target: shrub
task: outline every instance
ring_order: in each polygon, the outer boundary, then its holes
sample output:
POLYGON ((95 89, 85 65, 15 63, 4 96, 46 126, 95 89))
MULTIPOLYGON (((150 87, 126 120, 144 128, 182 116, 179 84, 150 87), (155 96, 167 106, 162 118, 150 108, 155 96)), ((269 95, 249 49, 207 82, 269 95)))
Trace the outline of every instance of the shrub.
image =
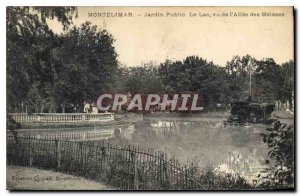
MULTIPOLYGON (((261 134, 263 137, 263 141, 268 144, 269 150, 268 154, 272 161, 273 165, 263 172, 267 173, 264 177, 260 176, 261 181, 260 187, 273 188, 277 189, 290 188, 294 188, 294 126, 285 124, 277 120, 274 122, 272 127, 267 128, 268 134, 261 134)), ((271 161, 266 159, 266 163, 271 165, 271 161)))

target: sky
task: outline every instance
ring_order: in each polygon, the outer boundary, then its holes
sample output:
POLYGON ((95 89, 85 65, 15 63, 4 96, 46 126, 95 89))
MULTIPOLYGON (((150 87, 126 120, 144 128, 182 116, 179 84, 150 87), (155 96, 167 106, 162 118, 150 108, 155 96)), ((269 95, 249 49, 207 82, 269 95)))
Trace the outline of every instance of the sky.
MULTIPOLYGON (((118 57, 119 62, 127 66, 139 66, 144 63, 153 62, 157 64, 164 62, 167 59, 174 60, 183 60, 186 56, 196 55, 221 66, 225 66, 227 61, 230 61, 236 54, 241 56, 249 54, 259 60, 263 58, 272 58, 279 64, 283 63, 294 58, 293 21, 293 11, 292 7, 78 7, 78 18, 73 20, 74 25, 78 26, 84 22, 89 21, 100 28, 105 28, 113 35, 116 40, 114 44, 118 57), (132 13, 134 17, 89 17, 88 13, 104 13, 132 13), (145 17, 145 14, 155 14, 160 13, 161 17, 145 17), (261 16, 263 12, 270 13, 270 12, 278 16, 261 16), (172 14, 177 13, 177 17, 174 15, 167 15, 167 13, 172 14), (260 15, 254 17, 254 13, 260 15), (191 17, 191 15, 196 14, 196 16, 191 17)), ((56 21, 48 21, 49 26, 57 33, 62 33, 62 26, 56 21)))

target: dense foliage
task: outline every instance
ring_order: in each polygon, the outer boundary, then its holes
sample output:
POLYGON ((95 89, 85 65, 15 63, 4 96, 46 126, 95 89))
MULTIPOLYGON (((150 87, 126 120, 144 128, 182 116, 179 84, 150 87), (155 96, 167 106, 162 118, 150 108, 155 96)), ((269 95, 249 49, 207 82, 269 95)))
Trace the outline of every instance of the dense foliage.
POLYGON ((262 134, 264 142, 268 144, 269 149, 270 149, 268 154, 271 160, 265 160, 269 164, 273 165, 265 171, 266 175, 261 175, 261 187, 274 188, 280 189, 294 187, 294 173, 295 169, 294 160, 294 126, 285 124, 279 121, 275 121, 272 127, 267 128, 268 132, 267 134, 262 134))
POLYGON ((105 30, 97 30, 97 27, 87 22, 78 27, 69 28, 77 8, 70 7, 7 7, 7 84, 8 112, 67 112, 73 112, 81 109, 84 100, 94 101, 98 94, 113 87, 115 74, 118 67, 117 60, 117 55, 113 46, 114 38, 105 30), (47 24, 47 19, 55 19, 61 22, 65 30, 61 35, 54 34, 47 24))
POLYGON ((190 92, 202 94, 205 100, 205 109, 210 110, 215 108, 217 104, 228 104, 235 100, 245 100, 250 94, 255 101, 273 103, 277 100, 284 102, 292 101, 294 86, 294 61, 289 61, 280 66, 272 59, 257 60, 249 55, 243 56, 235 56, 224 66, 217 65, 198 56, 189 56, 181 61, 172 61, 168 59, 164 62, 158 65, 152 62, 146 63, 138 67, 122 66, 118 61, 114 46, 115 38, 105 30, 86 22, 79 26, 74 26, 71 21, 77 14, 76 7, 7 7, 7 104, 8 112, 25 112, 29 113, 48 112, 81 112, 84 101, 94 102, 100 94, 109 92, 134 93, 173 93, 190 92), (49 27, 46 21, 51 19, 59 21, 65 31, 61 34, 55 34, 49 27))

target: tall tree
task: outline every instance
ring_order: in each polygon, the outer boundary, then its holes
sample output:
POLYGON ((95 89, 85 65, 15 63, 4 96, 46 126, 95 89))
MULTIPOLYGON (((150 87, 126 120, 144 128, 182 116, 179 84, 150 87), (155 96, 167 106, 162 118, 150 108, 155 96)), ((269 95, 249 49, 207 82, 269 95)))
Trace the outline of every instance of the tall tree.
POLYGON ((295 72, 294 73, 295 66, 294 61, 291 60, 287 62, 282 64, 282 72, 284 80, 283 84, 282 93, 284 101, 291 101, 293 95, 292 95, 295 90, 294 88, 294 84, 295 72))
POLYGON ((248 54, 245 56, 241 56, 243 57, 237 56, 239 55, 233 57, 232 60, 227 62, 225 68, 227 72, 230 76, 231 84, 231 88, 232 90, 235 94, 236 99, 243 99, 241 100, 248 98, 249 95, 253 96, 253 92, 254 84, 252 76, 257 67, 257 60, 249 55, 248 54), (251 82, 251 87, 250 85, 251 82))
POLYGON ((282 88, 284 80, 282 69, 282 67, 277 64, 276 63, 273 59, 269 58, 268 58, 257 62, 257 68, 254 73, 255 82, 257 94, 257 99, 263 102, 275 103, 273 102, 276 100, 281 100, 283 99, 283 95, 282 88))
POLYGON ((100 94, 110 91, 115 85, 115 76, 118 70, 117 54, 113 45, 114 41, 115 41, 112 35, 105 30, 98 30, 97 26, 93 25, 89 22, 85 22, 79 27, 75 27, 71 29, 64 35, 62 35, 62 42, 61 47, 56 50, 54 59, 58 62, 56 69, 57 71, 55 87, 56 93, 56 100, 62 105, 67 103, 73 105, 79 105, 76 107, 81 107, 84 100, 95 101, 100 94))
POLYGON ((189 56, 182 61, 178 61, 174 62, 167 61, 160 65, 159 71, 160 77, 161 75, 163 85, 168 93, 169 92, 176 93, 186 91, 191 91, 195 93, 199 93, 203 95, 205 99, 206 105, 214 107, 217 102, 229 102, 231 97, 230 87, 230 83, 228 75, 224 68, 220 67, 197 56, 189 56))
POLYGON ((53 80, 51 54, 52 49, 55 44, 56 37, 48 26, 46 20, 49 19, 57 19, 62 24, 65 29, 71 24, 73 15, 77 12, 75 7, 7 7, 7 81, 7 100, 8 111, 13 112, 24 112, 26 108, 32 112, 38 112, 41 110, 35 110, 36 106, 40 104, 40 100, 46 100, 50 92, 46 90, 53 85, 53 80))
POLYGON ((138 67, 130 67, 123 70, 124 74, 122 78, 120 78, 122 83, 124 84, 123 91, 128 92, 128 91, 134 94, 139 93, 161 93, 162 91, 161 81, 160 77, 158 73, 158 66, 157 66, 152 62, 148 62, 150 63, 146 63, 142 66, 138 67))

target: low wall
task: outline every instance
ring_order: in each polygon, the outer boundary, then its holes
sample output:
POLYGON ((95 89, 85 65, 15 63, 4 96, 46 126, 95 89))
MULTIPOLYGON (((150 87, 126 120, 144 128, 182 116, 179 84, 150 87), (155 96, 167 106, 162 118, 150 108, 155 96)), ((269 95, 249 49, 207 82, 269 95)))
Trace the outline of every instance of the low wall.
POLYGON ((114 121, 115 117, 114 118, 114 113, 99 113, 95 114, 85 113, 35 113, 31 115, 29 115, 25 113, 9 113, 10 116, 16 121, 20 123, 50 123, 71 122, 105 122, 114 121))

